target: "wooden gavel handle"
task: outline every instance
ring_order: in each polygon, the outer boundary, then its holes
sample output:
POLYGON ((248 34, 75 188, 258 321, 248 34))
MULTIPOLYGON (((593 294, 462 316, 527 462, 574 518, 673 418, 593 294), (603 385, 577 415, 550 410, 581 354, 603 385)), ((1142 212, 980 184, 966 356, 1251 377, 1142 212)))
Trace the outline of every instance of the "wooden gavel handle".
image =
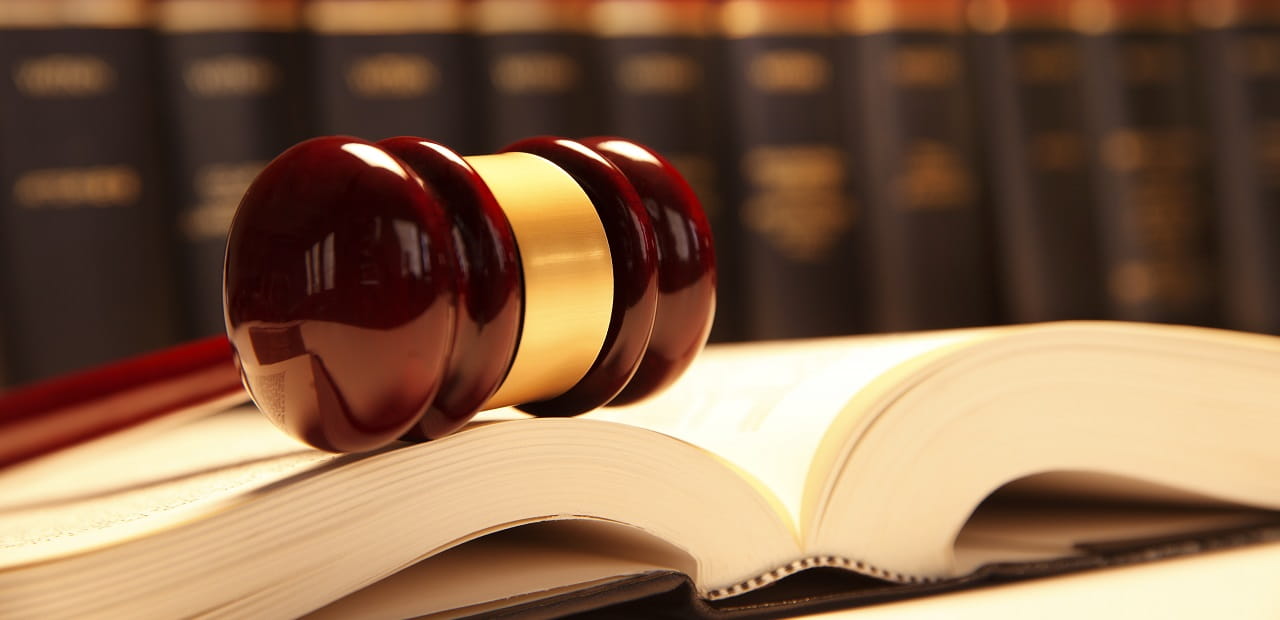
POLYGON ((69 446, 101 437, 170 415, 225 401, 248 400, 226 336, 217 336, 143 355, 78 373, 59 377, 0 395, 0 468, 47 454, 69 446))

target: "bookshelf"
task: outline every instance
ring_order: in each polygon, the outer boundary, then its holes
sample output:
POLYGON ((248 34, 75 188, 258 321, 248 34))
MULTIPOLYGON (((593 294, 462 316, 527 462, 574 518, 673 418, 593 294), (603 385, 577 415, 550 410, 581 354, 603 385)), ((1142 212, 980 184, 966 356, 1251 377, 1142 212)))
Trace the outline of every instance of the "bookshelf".
POLYGON ((1280 94, 1280 16, 1271 3, 1242 0, 803 0, 161 0, 0 0, 0 316, 4 382, 13 385, 220 330, 222 234, 244 188, 260 167, 290 144, 308 136, 342 132, 373 140, 401 134, 435 139, 466 153, 501 147, 520 136, 622 134, 666 154, 695 186, 711 217, 719 255, 719 312, 713 338, 720 341, 951 327, 1073 318, 1113 318, 1213 325, 1266 333, 1280 331, 1280 94))

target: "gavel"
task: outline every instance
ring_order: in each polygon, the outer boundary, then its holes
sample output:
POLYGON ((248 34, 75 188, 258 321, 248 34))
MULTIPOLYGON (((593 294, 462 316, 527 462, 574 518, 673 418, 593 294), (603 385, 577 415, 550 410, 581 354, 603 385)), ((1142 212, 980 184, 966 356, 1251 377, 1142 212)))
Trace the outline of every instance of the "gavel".
POLYGON ((315 447, 334 452, 372 451, 400 439, 429 440, 453 433, 480 411, 511 405, 536 416, 573 416, 602 406, 633 403, 669 385, 688 367, 705 343, 714 314, 715 260, 709 226, 693 191, 671 164, 649 148, 621 138, 599 137, 576 141, 550 137, 524 139, 496 154, 464 157, 442 145, 406 136, 373 143, 350 137, 322 137, 298 143, 270 162, 247 189, 229 230, 223 282, 227 338, 209 339, 15 391, 0 400, 0 465, 12 463, 179 411, 247 394, 277 427, 315 447))

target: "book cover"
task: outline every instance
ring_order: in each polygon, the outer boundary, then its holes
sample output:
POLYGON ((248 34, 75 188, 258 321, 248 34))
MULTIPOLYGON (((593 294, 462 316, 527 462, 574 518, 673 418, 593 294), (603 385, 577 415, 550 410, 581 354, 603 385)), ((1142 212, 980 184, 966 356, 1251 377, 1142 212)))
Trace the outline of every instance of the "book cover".
POLYGON ((1089 117, 1092 158, 1099 192, 1091 203, 1098 219, 1101 252, 1106 281, 1108 314, 1112 318, 1211 325, 1218 320, 1216 251, 1207 191, 1206 139, 1195 110, 1189 37, 1182 5, 1175 1, 1127 2, 1115 1, 1084 3, 1075 21, 1084 48, 1086 113, 1089 117))
POLYGON ((135 0, 34 2, 27 0, 9 0, 0 5, 0 121, 5 139, 0 145, 0 228, 8 355, 13 381, 24 382, 173 343, 177 333, 170 226, 173 215, 164 201, 157 161, 158 132, 151 63, 154 56, 146 21, 147 3, 135 0))
POLYGON ((1092 156, 1088 144, 1082 74, 1088 70, 1072 24, 1069 1, 983 0, 972 4, 969 13, 978 109, 989 194, 998 235, 1000 287, 1004 318, 1016 322, 1103 318, 1107 312, 1096 216, 1088 207, 1098 190, 1088 164, 1092 156))
POLYGON ((977 172, 974 122, 964 40, 964 4, 953 0, 857 0, 841 3, 842 55, 848 79, 846 133, 854 149, 855 175, 861 189, 863 221, 870 244, 867 261, 871 273, 868 297, 872 330, 887 331, 990 324, 996 318, 991 226, 977 172))
POLYGON ((166 110, 173 193, 177 212, 177 235, 181 251, 181 288, 187 335, 193 337, 221 333, 225 330, 222 308, 222 269, 228 225, 245 189, 266 163, 303 135, 297 0, 165 0, 156 4, 161 72, 158 79, 166 110))
POLYGON ((588 16, 589 3, 582 0, 472 0, 472 22, 479 58, 476 72, 481 83, 479 96, 484 103, 481 113, 484 119, 481 143, 486 152, 498 150, 517 140, 536 135, 553 135, 573 138, 599 134, 603 127, 598 80, 599 65, 592 61, 588 16))
POLYGON ((304 23, 306 27, 311 100, 314 107, 313 135, 350 135, 373 141, 396 136, 414 136, 440 142, 467 154, 477 147, 477 132, 483 119, 475 115, 474 56, 466 29, 467 3, 462 0, 309 0, 304 6, 304 23))
POLYGON ((1213 209, 1220 251, 1221 305, 1225 325, 1238 329, 1280 334, 1280 245, 1276 244, 1275 231, 1280 230, 1280 7, 1268 2, 1220 1, 1193 3, 1195 58, 1195 88, 1204 113, 1209 142, 1207 153, 1212 177, 1213 209))
POLYGON ((848 334, 863 329, 866 306, 861 267, 863 208, 856 200, 849 172, 852 157, 839 132, 842 114, 832 2, 821 1, 735 0, 721 5, 722 48, 732 148, 729 157, 726 196, 736 217, 737 243, 735 258, 741 269, 743 337, 760 339, 848 334))

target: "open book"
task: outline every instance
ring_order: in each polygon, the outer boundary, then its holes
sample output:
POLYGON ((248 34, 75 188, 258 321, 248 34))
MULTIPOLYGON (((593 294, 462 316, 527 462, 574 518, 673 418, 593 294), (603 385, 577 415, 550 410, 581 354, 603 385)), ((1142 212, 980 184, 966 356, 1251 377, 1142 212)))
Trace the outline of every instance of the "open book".
POLYGON ((699 601, 711 606, 761 596, 817 567, 833 567, 891 590, 961 582, 993 566, 1065 567, 1110 548, 1144 549, 1144 541, 1201 540, 1216 532, 1272 531, 1280 505, 1280 338, 1197 328, 1119 323, 1067 323, 711 347, 675 386, 652 401, 569 419, 531 419, 511 410, 493 411, 450 438, 357 456, 322 453, 292 442, 249 408, 133 432, 0 472, 0 603, 15 616, 234 614, 246 616, 365 615, 469 614, 557 598, 645 575, 684 575, 699 601))

